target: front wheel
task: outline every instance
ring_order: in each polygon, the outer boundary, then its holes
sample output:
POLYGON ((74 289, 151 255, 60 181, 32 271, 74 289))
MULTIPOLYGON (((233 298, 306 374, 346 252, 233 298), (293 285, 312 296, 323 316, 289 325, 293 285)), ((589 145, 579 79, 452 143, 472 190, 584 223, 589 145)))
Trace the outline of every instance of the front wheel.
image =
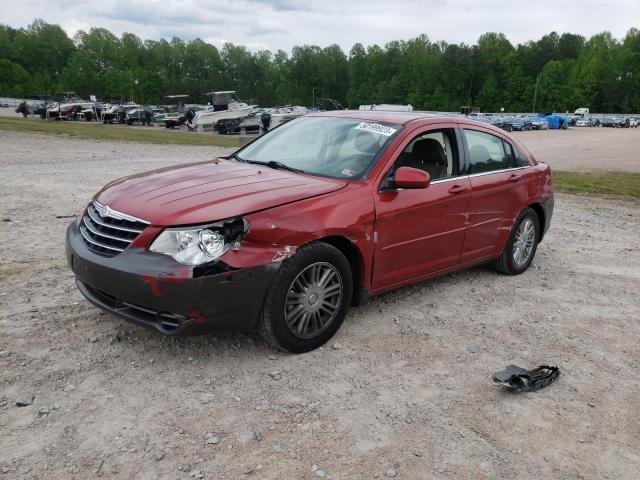
POLYGON ((502 255, 491 264, 498 272, 505 274, 514 275, 522 273, 528 269, 535 255, 540 234, 540 221, 535 211, 530 208, 525 208, 517 218, 502 255))
POLYGON ((329 340, 340 327, 349 309, 353 288, 353 280, 349 262, 338 249, 326 243, 316 242, 300 248, 293 257, 283 262, 266 295, 260 314, 258 325, 260 333, 267 342, 277 348, 295 353, 305 352, 317 348, 329 340))

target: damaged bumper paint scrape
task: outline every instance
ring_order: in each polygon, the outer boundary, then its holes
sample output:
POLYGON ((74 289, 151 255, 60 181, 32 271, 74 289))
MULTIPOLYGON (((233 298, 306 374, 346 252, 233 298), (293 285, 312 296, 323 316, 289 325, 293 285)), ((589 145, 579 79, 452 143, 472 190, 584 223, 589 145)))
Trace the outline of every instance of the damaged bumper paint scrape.
POLYGON ((154 328, 164 334, 182 334, 203 333, 220 330, 254 331, 259 308, 269 285, 281 263, 271 263, 251 268, 231 268, 221 262, 195 267, 185 267, 167 256, 133 246, 113 257, 105 257, 89 250, 81 239, 77 224, 73 222, 67 230, 66 243, 67 260, 74 273, 79 290, 92 303, 102 309, 139 324, 154 328))

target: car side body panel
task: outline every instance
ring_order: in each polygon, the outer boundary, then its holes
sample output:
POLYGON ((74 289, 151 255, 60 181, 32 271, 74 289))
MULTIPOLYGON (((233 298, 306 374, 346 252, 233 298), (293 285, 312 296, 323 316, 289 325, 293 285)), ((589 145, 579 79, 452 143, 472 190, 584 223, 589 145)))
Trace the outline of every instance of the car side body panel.
POLYGON ((456 130, 456 123, 448 121, 430 124, 413 129, 408 129, 390 156, 377 182, 374 181, 372 190, 376 209, 376 224, 375 231, 376 241, 372 285, 375 290, 402 282, 409 281, 426 273, 436 272, 458 264, 466 229, 466 217, 471 193, 469 180, 465 176, 435 180, 425 189, 381 190, 382 180, 404 150, 416 137, 435 130, 445 129, 456 130))

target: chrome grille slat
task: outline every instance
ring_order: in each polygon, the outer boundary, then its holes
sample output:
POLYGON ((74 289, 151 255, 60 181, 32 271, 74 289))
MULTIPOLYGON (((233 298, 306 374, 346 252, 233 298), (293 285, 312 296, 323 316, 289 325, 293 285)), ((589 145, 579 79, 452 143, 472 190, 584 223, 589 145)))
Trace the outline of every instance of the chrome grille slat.
POLYGON ((98 242, 90 238, 85 232, 86 228, 83 226, 81 226, 80 229, 81 234, 85 241, 89 242, 91 244, 99 247, 102 248, 119 252, 125 251, 122 249, 105 245, 98 242))
POLYGON ((90 225, 90 220, 87 220, 87 217, 84 217, 83 220, 84 226, 94 235, 103 237, 107 238, 111 240, 117 241, 125 243, 130 243, 130 240, 117 237, 100 232, 93 229, 95 228, 90 225))
POLYGON ((94 252, 106 256, 114 256, 125 250, 142 231, 148 226, 148 222, 108 208, 94 201, 88 208, 79 228, 82 238, 86 246, 94 252), (102 215, 99 214, 98 208, 102 208, 102 215))

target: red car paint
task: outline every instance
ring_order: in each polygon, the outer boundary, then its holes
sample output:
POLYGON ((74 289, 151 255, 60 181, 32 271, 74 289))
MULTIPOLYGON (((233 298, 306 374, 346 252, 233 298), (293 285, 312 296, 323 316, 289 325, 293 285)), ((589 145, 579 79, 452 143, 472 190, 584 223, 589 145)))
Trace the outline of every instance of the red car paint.
POLYGON ((117 180, 106 186, 95 198, 115 210, 126 211, 131 215, 146 219, 154 226, 206 224, 214 219, 223 219, 292 202, 306 198, 333 192, 347 185, 347 181, 299 175, 262 166, 243 164, 230 160, 218 159, 214 162, 203 162, 157 170, 117 180))
MULTIPOLYGON (((503 250, 515 219, 523 208, 531 206, 544 216, 543 204, 554 195, 549 165, 537 162, 517 140, 500 129, 463 118, 438 116, 401 112, 365 112, 343 111, 318 115, 353 118, 365 121, 405 125, 403 129, 386 149, 364 180, 351 181, 322 178, 222 159, 162 169, 115 181, 104 188, 95 198, 114 209, 149 221, 152 225, 134 241, 134 246, 147 248, 164 227, 202 224, 242 215, 251 223, 251 230, 242 240, 240 248, 228 251, 220 260, 228 266, 240 268, 262 265, 283 260, 295 253, 296 249, 312 241, 329 237, 348 241, 357 253, 360 273, 359 284, 372 295, 450 271, 497 258, 503 250), (420 133, 441 128, 467 128, 489 133, 505 140, 528 162, 528 166, 477 176, 464 175, 431 184, 425 189, 379 191, 386 174, 404 148, 420 133)), ((151 282, 150 287, 157 293, 163 292, 160 285, 151 282)))

